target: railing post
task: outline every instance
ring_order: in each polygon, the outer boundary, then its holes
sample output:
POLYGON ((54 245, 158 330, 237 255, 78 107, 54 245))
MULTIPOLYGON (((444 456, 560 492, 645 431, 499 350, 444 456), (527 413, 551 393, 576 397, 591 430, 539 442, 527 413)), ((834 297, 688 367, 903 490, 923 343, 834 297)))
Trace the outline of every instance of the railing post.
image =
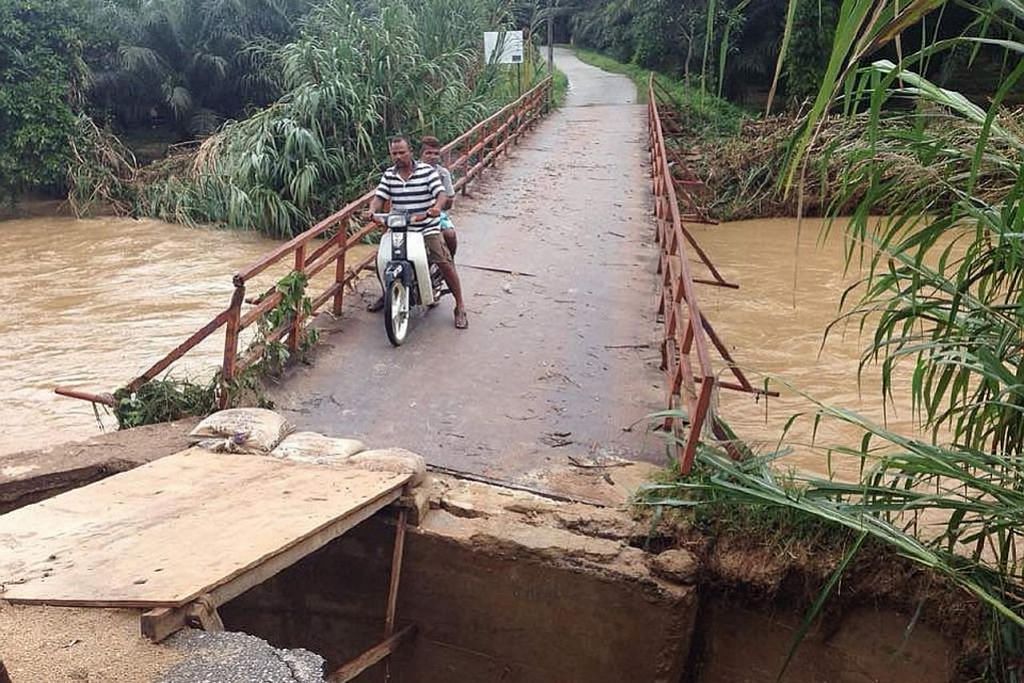
POLYGON ((491 123, 489 122, 483 126, 482 135, 485 142, 481 151, 481 157, 482 165, 479 172, 482 172, 487 166, 486 161, 494 147, 494 143, 493 139, 488 140, 491 136, 491 123))
POLYGON ((336 261, 335 282, 336 291, 333 298, 332 311, 333 315, 337 317, 341 315, 344 301, 344 285, 348 239, 346 226, 349 219, 345 218, 345 225, 339 225, 339 230, 336 237, 340 242, 341 249, 336 261))
POLYGON ((245 294, 245 284, 236 279, 234 292, 229 306, 225 332, 225 342, 221 378, 221 391, 219 399, 219 407, 223 409, 228 407, 230 402, 230 387, 235 378, 238 342, 241 318, 241 308, 245 294))
POLYGON ((512 131, 512 140, 515 145, 518 146, 520 142, 521 131, 523 118, 523 111, 518 107, 514 113, 514 131, 512 131))
MULTIPOLYGON (((291 324, 291 328, 288 337, 288 345, 290 352, 294 354, 298 351, 301 334, 303 317, 301 297, 297 303, 291 324)), ((300 273, 304 272, 306 245, 302 244, 297 247, 295 252, 294 271, 300 273)))
POLYGON ((690 430, 680 462, 680 473, 684 476, 689 475, 694 461, 698 445, 703 434, 704 424, 709 414, 714 382, 705 381, 701 386, 695 412, 690 421, 690 430))
POLYGON ((504 124, 504 152, 507 159, 510 153, 510 146, 512 130, 512 122, 515 118, 516 114, 514 111, 511 116, 506 117, 504 124))

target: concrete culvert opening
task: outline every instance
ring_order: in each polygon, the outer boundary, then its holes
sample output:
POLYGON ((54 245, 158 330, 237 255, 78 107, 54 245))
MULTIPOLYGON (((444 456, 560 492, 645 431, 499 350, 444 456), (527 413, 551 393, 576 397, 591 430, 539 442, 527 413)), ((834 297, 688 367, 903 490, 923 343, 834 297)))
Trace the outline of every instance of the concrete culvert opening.
MULTIPOLYGON (((597 565, 618 555, 618 542, 594 538, 569 545, 564 538, 574 534, 553 528, 518 529, 516 521, 461 517, 434 509, 424 527, 410 529, 406 538, 397 610, 396 630, 415 624, 415 635, 396 650, 389 663, 392 681, 676 681, 681 680, 694 612, 693 589, 630 577, 628 564, 600 570, 597 565), (525 532, 538 537, 544 547, 523 546, 518 537, 525 532)), ((382 641, 395 527, 384 515, 380 515, 224 606, 220 610, 226 628, 253 634, 281 648, 304 648, 323 656, 330 672, 382 641)), ((376 665, 356 680, 384 680, 384 666, 376 665)), ((641 561, 635 568, 648 573, 641 561)))
MULTIPOLYGON (((415 624, 415 635, 397 649, 387 664, 392 681, 679 682, 775 681, 803 617, 802 610, 759 603, 713 583, 694 556, 657 536, 651 553, 637 548, 639 524, 624 511, 547 501, 539 497, 468 482, 445 481, 428 515, 406 537, 395 630, 415 624), (595 527, 603 529, 605 539, 588 534, 595 527)), ((220 608, 226 629, 253 634, 280 648, 303 648, 323 656, 329 673, 381 641, 395 532, 392 514, 385 512, 220 608)), ((795 682, 850 681, 936 682, 957 680, 955 643, 905 610, 867 602, 831 616, 809 631, 782 680, 795 682)), ((354 681, 385 681, 385 666, 377 663, 354 681)))

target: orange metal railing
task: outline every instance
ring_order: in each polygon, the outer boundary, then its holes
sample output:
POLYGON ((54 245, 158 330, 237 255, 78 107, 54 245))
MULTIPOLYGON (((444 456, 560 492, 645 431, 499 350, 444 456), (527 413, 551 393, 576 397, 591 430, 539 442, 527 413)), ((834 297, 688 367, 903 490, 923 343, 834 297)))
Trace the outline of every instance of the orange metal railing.
POLYGON ((668 377, 667 410, 686 407, 690 432, 682 439, 681 420, 667 418, 664 424, 680 444, 678 457, 681 473, 689 474, 699 442, 708 433, 735 458, 743 457, 744 449, 731 441, 729 431, 715 413, 712 402, 717 389, 723 389, 764 396, 779 396, 778 392, 753 387, 699 306, 695 293, 695 283, 738 289, 724 278, 687 228, 683 221, 714 223, 696 204, 686 188, 702 183, 686 168, 679 154, 666 144, 665 120, 678 122, 679 116, 670 116, 659 106, 659 96, 672 99, 663 89, 657 89, 652 75, 648 89, 648 123, 656 222, 656 238, 661 250, 658 269, 662 284, 658 313, 663 317, 662 366, 668 377), (730 372, 735 381, 726 381, 717 377, 711 363, 709 344, 716 350, 724 371, 730 372), (692 249, 697 258, 709 271, 711 278, 696 278, 692 276, 688 249, 692 249))
MULTIPOLYGON (((659 313, 664 319, 664 337, 662 345, 662 360, 668 376, 667 410, 685 407, 688 414, 689 431, 682 443, 679 464, 682 474, 689 473, 706 425, 713 423, 712 400, 718 381, 710 360, 709 342, 695 292, 694 278, 691 273, 676 188, 671 169, 652 79, 648 92, 648 123, 656 223, 656 238, 660 247, 659 272, 663 278, 659 313)), ((679 420, 668 418, 665 426, 679 433, 679 420)))
MULTIPOLYGON (((345 289, 362 270, 372 267, 376 254, 371 254, 351 265, 347 259, 348 250, 380 227, 372 223, 362 224, 361 217, 373 196, 373 189, 233 276, 234 291, 228 306, 176 348, 126 386, 132 392, 160 374, 196 346, 222 328, 225 329, 221 381, 229 384, 240 372, 260 359, 260 349, 252 349, 240 355, 238 349, 240 333, 276 307, 284 296, 274 289, 264 292, 245 310, 247 286, 254 277, 281 262, 292 263, 293 269, 306 275, 310 280, 325 269, 334 268, 334 279, 324 291, 310 295, 313 315, 329 301, 334 315, 340 315, 343 306, 345 289)), ((552 81, 550 76, 519 98, 446 145, 441 151, 445 158, 455 158, 448 167, 453 173, 455 191, 462 191, 503 153, 507 155, 510 147, 550 109, 552 81)), ((276 342, 284 338, 292 351, 297 350, 303 329, 312 316, 301 311, 266 335, 265 342, 276 342)), ((112 405, 114 401, 110 394, 96 394, 58 386, 59 394, 112 405)), ((221 391, 222 400, 227 400, 227 391, 221 391)))

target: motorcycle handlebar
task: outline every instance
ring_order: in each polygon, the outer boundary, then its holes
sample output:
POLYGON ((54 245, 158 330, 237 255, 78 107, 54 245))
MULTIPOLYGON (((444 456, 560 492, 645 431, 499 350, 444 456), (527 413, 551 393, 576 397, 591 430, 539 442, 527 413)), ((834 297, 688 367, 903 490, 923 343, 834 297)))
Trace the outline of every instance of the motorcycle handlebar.
POLYGON ((371 214, 371 219, 372 221, 381 225, 387 225, 389 217, 395 215, 404 217, 407 221, 407 224, 422 222, 429 217, 427 213, 414 214, 410 214, 403 212, 393 212, 389 213, 375 213, 371 214))

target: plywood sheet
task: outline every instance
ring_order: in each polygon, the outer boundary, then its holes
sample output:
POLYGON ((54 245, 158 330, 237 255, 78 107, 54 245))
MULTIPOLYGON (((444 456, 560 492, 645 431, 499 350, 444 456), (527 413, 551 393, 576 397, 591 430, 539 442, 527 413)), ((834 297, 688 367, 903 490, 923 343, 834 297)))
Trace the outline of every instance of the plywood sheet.
POLYGON ((14 602, 143 607, 180 605, 265 563, 280 565, 283 556, 305 547, 309 553, 349 528, 343 521, 360 519, 390 502, 409 479, 409 475, 303 464, 250 455, 218 454, 192 449, 0 516, 0 598, 14 602))

